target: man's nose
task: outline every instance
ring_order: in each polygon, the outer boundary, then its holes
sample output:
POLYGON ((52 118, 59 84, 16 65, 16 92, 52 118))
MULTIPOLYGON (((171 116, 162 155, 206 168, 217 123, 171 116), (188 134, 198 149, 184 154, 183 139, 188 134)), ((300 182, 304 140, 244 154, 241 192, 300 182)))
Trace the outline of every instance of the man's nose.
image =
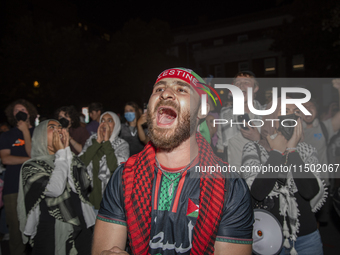
POLYGON ((175 95, 172 89, 170 88, 166 88, 161 94, 161 99, 165 100, 166 99, 174 99, 175 97, 175 95))

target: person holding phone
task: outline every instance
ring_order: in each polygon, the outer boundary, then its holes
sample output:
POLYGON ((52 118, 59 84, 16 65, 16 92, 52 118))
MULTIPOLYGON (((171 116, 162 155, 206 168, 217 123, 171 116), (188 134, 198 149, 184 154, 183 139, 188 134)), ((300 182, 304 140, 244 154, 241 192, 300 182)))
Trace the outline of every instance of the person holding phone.
MULTIPOLYGON (((306 165, 317 165, 319 161, 316 149, 309 144, 302 142, 303 138, 303 130, 300 110, 293 104, 286 105, 286 114, 281 116, 281 107, 277 107, 276 111, 265 118, 267 119, 277 119, 280 121, 275 121, 273 127, 271 122, 265 122, 261 130, 262 139, 257 143, 253 142, 248 143, 243 147, 242 162, 242 169, 254 169, 254 171, 244 171, 243 175, 249 187, 253 200, 253 207, 266 210, 272 213, 278 220, 281 223, 284 239, 283 247, 279 254, 298 254, 319 255, 323 255, 322 243, 314 213, 321 208, 327 196, 325 189, 325 185, 320 178, 319 173, 308 171, 296 171, 292 169, 300 169, 306 165), (283 166, 289 167, 292 171, 265 171, 270 167, 278 169, 283 166), (285 119, 286 127, 279 124, 285 119), (298 123, 295 127, 293 123, 287 124, 290 121, 298 123)), ((278 105, 281 105, 281 100, 278 98, 278 105)), ((270 109, 271 103, 266 108, 270 109)))
MULTIPOLYGON (((252 93, 253 93, 252 98, 255 98, 255 94, 259 89, 259 84, 255 78, 254 72, 246 71, 237 73, 233 81, 234 85, 242 90, 244 97, 244 107, 245 115, 233 115, 233 106, 228 107, 224 107, 221 109, 220 118, 228 120, 228 124, 218 125, 217 135, 218 137, 217 148, 217 152, 219 155, 223 154, 222 158, 224 161, 228 160, 229 164, 236 167, 237 171, 240 168, 242 159, 241 158, 243 146, 250 141, 260 141, 260 128, 251 127, 247 124, 249 119, 262 119, 262 117, 251 113, 248 107, 248 93, 247 89, 251 87, 253 88, 252 93), (245 119, 245 127, 241 124, 237 125, 230 125, 231 121, 236 122, 243 122, 245 119)), ((254 109, 262 110, 264 107, 257 100, 253 100, 254 109)), ((251 125, 259 126, 259 121, 253 121, 251 125)))
POLYGON ((0 153, 1 161, 6 167, 6 172, 4 180, 3 197, 6 216, 6 222, 9 228, 10 239, 9 244, 11 254, 16 255, 22 255, 25 250, 25 246, 22 241, 21 234, 19 227, 17 211, 17 202, 19 177, 21 165, 26 161, 30 159, 31 153, 31 139, 34 128, 34 122, 37 116, 37 111, 34 105, 26 100, 22 99, 19 99, 10 104, 5 110, 8 121, 13 128, 8 131, 3 133, 0 138, 0 153))

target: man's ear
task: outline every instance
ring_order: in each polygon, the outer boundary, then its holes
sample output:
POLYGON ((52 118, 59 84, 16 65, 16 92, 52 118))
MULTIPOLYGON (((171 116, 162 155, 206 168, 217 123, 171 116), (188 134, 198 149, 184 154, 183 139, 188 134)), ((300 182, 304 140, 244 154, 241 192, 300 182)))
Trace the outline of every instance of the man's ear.
POLYGON ((202 106, 200 105, 199 107, 198 116, 197 116, 200 120, 205 119, 208 114, 210 111, 210 105, 208 101, 206 105, 207 110, 206 115, 203 115, 202 112, 202 106))
POLYGON ((254 95, 259 89, 259 86, 255 83, 254 88, 254 92, 253 90, 254 95))

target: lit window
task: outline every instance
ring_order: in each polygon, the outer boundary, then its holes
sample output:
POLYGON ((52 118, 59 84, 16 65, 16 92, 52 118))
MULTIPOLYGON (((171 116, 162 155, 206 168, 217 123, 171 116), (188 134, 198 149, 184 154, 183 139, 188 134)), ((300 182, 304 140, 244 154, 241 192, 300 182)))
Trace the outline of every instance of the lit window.
POLYGON ((265 59, 264 62, 265 74, 275 74, 276 72, 276 59, 274 58, 267 58, 269 59, 265 59))
POLYGON ((38 81, 34 81, 33 85, 35 88, 39 88, 40 85, 38 81))
POLYGON ((297 55, 293 56, 292 63, 293 70, 304 70, 304 57, 301 53, 300 55, 297 55))
POLYGON ((82 23, 79 22, 78 25, 80 27, 82 27, 82 23))
POLYGON ((88 29, 87 25, 84 25, 84 30, 87 31, 88 29))

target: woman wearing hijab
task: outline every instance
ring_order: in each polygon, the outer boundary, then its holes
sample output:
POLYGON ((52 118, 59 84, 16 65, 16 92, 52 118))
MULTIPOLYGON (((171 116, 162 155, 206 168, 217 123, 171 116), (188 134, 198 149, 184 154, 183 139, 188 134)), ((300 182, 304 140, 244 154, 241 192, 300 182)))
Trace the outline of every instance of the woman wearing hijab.
POLYGON ((40 255, 51 254, 61 255, 70 254, 90 254, 92 235, 92 227, 95 222, 95 216, 88 198, 87 191, 91 183, 91 180, 84 165, 71 151, 69 145, 69 135, 66 129, 61 130, 61 126, 59 122, 55 120, 46 120, 36 127, 32 138, 32 149, 31 153, 32 159, 25 162, 22 166, 19 185, 18 206, 18 211, 20 224, 20 228, 25 244, 29 239, 32 246, 33 246, 32 255, 42 254, 40 255))
POLYGON ((109 111, 102 114, 100 118, 100 124, 98 128, 97 133, 92 135, 86 142, 82 151, 79 155, 80 159, 86 164, 89 175, 93 178, 93 189, 90 194, 89 200, 94 206, 94 210, 99 210, 102 196, 109 179, 117 166, 128 159, 129 155, 129 146, 127 142, 118 137, 121 127, 121 123, 118 116, 114 113, 109 111))
MULTIPOLYGON (((323 253, 320 235, 317 229, 317 223, 314 214, 323 204, 326 196, 324 185, 321 180, 318 173, 306 172, 300 172, 300 166, 304 169, 305 164, 314 165, 318 164, 317 153, 314 147, 301 141, 303 133, 299 110, 294 104, 286 106, 286 115, 281 116, 281 107, 277 107, 277 110, 272 114, 263 118, 264 124, 261 130, 261 134, 262 138, 259 143, 254 142, 250 142, 245 145, 243 151, 242 163, 244 167, 249 167, 258 171, 244 171, 243 175, 250 189, 253 198, 254 208, 259 208, 267 210, 273 214, 282 225, 284 239, 284 244, 280 254, 303 255, 301 254, 316 255, 322 255, 323 253), (267 170, 269 165, 273 167, 278 166, 286 166, 291 168, 291 172, 279 171, 272 171, 262 172, 263 166, 267 166, 267 170), (287 126, 295 126, 287 123, 294 118, 298 124, 294 127, 285 127, 279 125, 284 119, 287 126), (272 121, 278 119, 280 121, 272 121)), ((271 109, 272 103, 267 106, 267 109, 271 109)), ((279 100, 278 105, 282 105, 279 100)))

